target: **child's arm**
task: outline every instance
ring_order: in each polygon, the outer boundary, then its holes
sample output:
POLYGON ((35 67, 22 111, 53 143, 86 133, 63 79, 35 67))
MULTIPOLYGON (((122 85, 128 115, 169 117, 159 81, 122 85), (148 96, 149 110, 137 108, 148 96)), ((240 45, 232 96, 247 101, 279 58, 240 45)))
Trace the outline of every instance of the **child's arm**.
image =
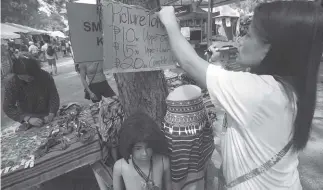
POLYGON ((163 156, 163 163, 164 167, 163 180, 164 185, 163 185, 165 188, 165 190, 172 190, 172 182, 171 178, 170 163, 169 158, 165 156, 163 156))
POLYGON ((116 190, 123 190, 122 179, 122 161, 121 159, 119 160, 114 164, 113 173, 113 189, 116 190))

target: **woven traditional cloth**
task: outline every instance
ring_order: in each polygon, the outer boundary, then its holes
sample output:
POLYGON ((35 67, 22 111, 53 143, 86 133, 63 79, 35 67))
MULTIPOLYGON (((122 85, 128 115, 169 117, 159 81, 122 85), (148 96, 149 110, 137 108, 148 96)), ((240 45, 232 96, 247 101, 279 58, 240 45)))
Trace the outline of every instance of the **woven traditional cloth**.
POLYGON ((174 190, 179 190, 194 186, 194 184, 198 184, 195 189, 203 189, 204 183, 205 167, 213 152, 214 148, 214 142, 212 132, 203 101, 202 93, 200 88, 194 85, 184 85, 174 89, 174 91, 170 93, 166 100, 167 106, 167 112, 164 119, 164 130, 171 152, 170 158, 173 187, 174 190))

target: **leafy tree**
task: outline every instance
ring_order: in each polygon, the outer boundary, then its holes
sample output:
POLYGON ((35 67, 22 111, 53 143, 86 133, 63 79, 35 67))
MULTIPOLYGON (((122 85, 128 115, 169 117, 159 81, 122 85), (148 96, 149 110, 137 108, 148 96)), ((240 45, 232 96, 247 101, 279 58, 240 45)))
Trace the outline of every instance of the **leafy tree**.
POLYGON ((44 0, 44 2, 51 6, 51 11, 49 16, 45 12, 39 11, 40 6, 38 0, 2 0, 1 5, 2 3, 1 10, 1 22, 10 22, 28 26, 40 29, 51 30, 59 30, 63 31, 66 26, 63 21, 63 18, 67 16, 59 13, 66 8, 66 3, 75 1, 73 0, 44 0))
POLYGON ((37 0, 1 0, 1 22, 11 22, 25 25, 25 24, 30 22, 37 14, 39 6, 39 4, 37 0))

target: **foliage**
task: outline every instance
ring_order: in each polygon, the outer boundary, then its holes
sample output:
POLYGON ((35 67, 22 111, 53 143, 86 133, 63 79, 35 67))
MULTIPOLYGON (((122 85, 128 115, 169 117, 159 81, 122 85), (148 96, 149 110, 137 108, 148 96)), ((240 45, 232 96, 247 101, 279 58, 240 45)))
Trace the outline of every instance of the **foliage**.
POLYGON ((243 0, 245 1, 240 1, 240 2, 229 5, 233 8, 239 10, 239 11, 242 15, 250 13, 252 13, 255 7, 260 3, 266 2, 266 0, 243 0))
POLYGON ((1 22, 11 22, 19 24, 25 24, 30 22, 37 14, 39 6, 39 4, 37 0, 1 0, 1 22))
POLYGON ((39 0, 1 0, 1 22, 10 22, 24 25, 40 29, 51 30, 59 30, 63 31, 66 26, 63 20, 66 19, 66 14, 61 14, 62 10, 66 8, 66 3, 75 1, 73 0, 43 0, 43 4, 41 5, 39 0), (49 6, 50 14, 48 15, 44 12, 39 10, 44 3, 49 6))

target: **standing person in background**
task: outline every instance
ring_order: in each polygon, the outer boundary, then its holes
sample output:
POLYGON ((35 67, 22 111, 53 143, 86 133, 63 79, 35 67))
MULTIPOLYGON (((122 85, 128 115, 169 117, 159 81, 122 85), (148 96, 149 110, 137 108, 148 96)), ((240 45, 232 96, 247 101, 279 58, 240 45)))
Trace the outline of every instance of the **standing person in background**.
POLYGON ((65 53, 67 53, 66 44, 65 40, 62 40, 61 43, 61 48, 63 52, 64 55, 62 56, 66 57, 67 54, 65 53))
POLYGON ((57 89, 53 79, 47 72, 41 69, 39 61, 28 55, 21 55, 18 57, 13 59, 13 74, 7 81, 5 88, 3 105, 3 109, 7 116, 15 121, 22 123, 19 129, 25 130, 31 127, 39 127, 46 123, 52 121, 59 108, 60 101, 57 89))
POLYGON ((66 41, 66 49, 69 56, 71 56, 71 50, 70 45, 70 41, 66 41))
POLYGON ((79 64, 78 63, 80 72, 81 80, 85 90, 85 99, 91 99, 93 103, 101 101, 103 95, 105 97, 111 97, 116 95, 108 83, 104 74, 103 69, 103 62, 101 61, 102 62, 84 63, 79 64), (88 83, 86 79, 86 78, 88 78, 88 83))
POLYGON ((42 48, 44 44, 44 41, 40 41, 39 44, 39 48, 40 52, 39 50, 39 56, 42 61, 46 61, 45 52, 42 51, 42 48))
POLYGON ((34 45, 34 42, 30 41, 29 44, 30 45, 28 49, 28 52, 33 56, 36 58, 38 58, 38 47, 34 45))
POLYGON ((242 72, 228 71, 218 66, 210 64, 198 56, 194 50, 181 34, 173 7, 163 7, 159 13, 159 17, 167 31, 172 49, 183 69, 202 85, 208 89, 212 102, 218 102, 223 107, 227 114, 227 125, 222 129, 221 138, 222 165, 219 176, 220 185, 219 189, 229 189, 233 190, 244 189, 259 190, 263 189, 282 190, 302 190, 298 169, 298 155, 305 148, 310 136, 311 126, 315 108, 317 88, 317 79, 323 47, 323 8, 313 1, 275 1, 275 2, 259 4, 255 9, 253 18, 247 35, 240 50, 238 62, 246 67, 251 67, 250 72, 242 72))
POLYGON ((48 42, 47 42, 43 45, 41 49, 44 53, 49 65, 51 66, 51 70, 50 74, 53 75, 57 75, 57 70, 56 61, 58 58, 57 54, 55 50, 55 47, 51 44, 50 43, 49 39, 48 42))

